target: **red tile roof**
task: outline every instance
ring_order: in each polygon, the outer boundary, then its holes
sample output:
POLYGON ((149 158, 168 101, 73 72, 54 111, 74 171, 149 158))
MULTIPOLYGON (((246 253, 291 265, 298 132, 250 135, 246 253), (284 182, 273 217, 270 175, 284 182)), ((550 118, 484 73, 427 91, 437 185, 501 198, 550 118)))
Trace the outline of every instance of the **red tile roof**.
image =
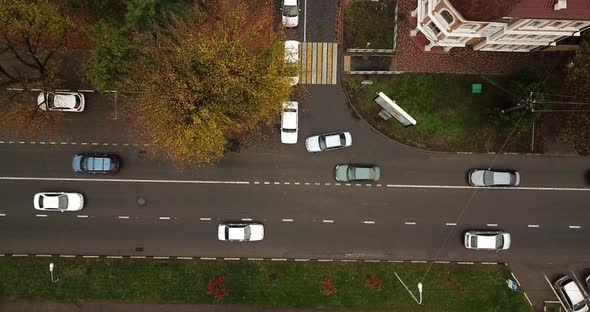
POLYGON ((557 0, 449 0, 455 9, 462 14, 465 19, 472 21, 499 21, 502 17, 525 18, 554 19, 579 20, 590 20, 590 0, 567 0, 567 9, 557 11, 553 9, 557 0))
POLYGON ((521 0, 449 0, 453 7, 466 19, 470 21, 497 21, 504 17, 508 16, 508 14, 521 0))
POLYGON ((508 16, 522 18, 536 18, 555 19, 578 20, 590 20, 590 0, 567 0, 567 9, 557 10, 553 10, 556 0, 521 0, 513 9, 508 16))

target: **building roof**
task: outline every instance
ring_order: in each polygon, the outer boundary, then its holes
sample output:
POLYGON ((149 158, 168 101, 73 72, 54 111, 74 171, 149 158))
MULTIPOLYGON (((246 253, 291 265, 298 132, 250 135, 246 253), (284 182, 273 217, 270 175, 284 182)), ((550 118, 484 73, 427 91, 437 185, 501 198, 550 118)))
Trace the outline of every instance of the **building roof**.
POLYGON ((572 20, 590 20, 590 1, 586 0, 567 0, 567 8, 560 10, 554 10, 554 6, 557 0, 521 0, 512 10, 509 15, 510 17, 527 18, 561 19, 572 20))
POLYGON ((578 20, 590 20, 590 1, 586 0, 567 0, 567 8, 560 10, 554 10, 555 0, 452 0, 448 0, 459 13, 466 19, 472 21, 498 21, 504 17, 521 18, 555 19, 578 20))
POLYGON ((519 0, 448 0, 452 5, 466 20, 473 21, 497 21, 504 17, 508 16, 510 11, 521 1, 519 0))

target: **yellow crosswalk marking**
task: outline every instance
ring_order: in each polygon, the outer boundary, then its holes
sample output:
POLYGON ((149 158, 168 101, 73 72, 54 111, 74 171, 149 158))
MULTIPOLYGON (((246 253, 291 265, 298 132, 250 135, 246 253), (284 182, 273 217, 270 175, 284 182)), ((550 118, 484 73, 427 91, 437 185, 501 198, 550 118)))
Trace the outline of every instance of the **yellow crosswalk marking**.
POLYGON ((302 84, 336 84, 338 80, 337 75, 338 43, 324 42, 305 42, 302 46, 302 54, 301 71, 300 75, 302 84))

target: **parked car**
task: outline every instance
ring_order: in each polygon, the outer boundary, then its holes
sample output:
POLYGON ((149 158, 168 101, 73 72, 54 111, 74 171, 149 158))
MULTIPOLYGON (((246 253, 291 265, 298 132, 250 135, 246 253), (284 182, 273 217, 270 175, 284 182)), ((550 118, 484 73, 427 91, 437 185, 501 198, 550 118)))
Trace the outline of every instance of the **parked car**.
POLYGON ((221 241, 235 241, 239 242, 246 241, 259 241, 263 239, 264 235, 264 225, 257 223, 224 223, 218 225, 218 239, 221 241))
POLYGON ((102 174, 115 173, 119 170, 120 162, 118 156, 113 154, 107 154, 90 153, 86 154, 79 154, 74 156, 72 163, 72 167, 75 172, 89 174, 102 174))
POLYGON ((75 112, 82 112, 85 107, 85 99, 83 94, 78 92, 61 91, 57 92, 49 92, 45 91, 40 93, 37 99, 38 106, 41 110, 48 111, 75 112))
POLYGON ((281 8, 282 14, 282 25, 289 28, 298 27, 299 19, 299 14, 300 10, 299 5, 299 0, 284 0, 281 8))
POLYGON ((288 66, 288 76, 289 82, 291 86, 298 84, 299 80, 299 71, 298 66, 300 62, 300 54, 299 54, 301 43, 295 40, 286 40, 285 43, 285 61, 288 66))
POLYGON ((500 170, 478 169, 473 169, 468 172, 468 181, 470 185, 475 186, 518 186, 520 182, 520 176, 518 172, 513 170, 500 170))
POLYGON ((341 182, 364 181, 378 181, 380 178, 380 167, 377 165, 369 165, 347 164, 337 165, 335 169, 335 179, 341 182))
POLYGON ((317 152, 334 150, 339 149, 346 147, 351 146, 352 142, 352 138, 350 132, 334 132, 308 137, 306 140, 305 145, 308 152, 317 152))
POLYGON ((82 209, 84 205, 84 199, 83 195, 79 193, 63 192, 42 192, 34 195, 33 203, 36 210, 47 211, 78 211, 82 209))
POLYGON ((298 139, 298 102, 294 101, 288 101, 282 103, 281 123, 281 142, 285 144, 296 144, 298 139))
POLYGON ((569 312, 587 312, 589 309, 587 303, 581 290, 574 280, 570 277, 566 275, 559 279, 554 283, 554 287, 560 299, 560 300, 569 312))
POLYGON ((505 250, 509 249, 511 242, 511 238, 510 234, 502 231, 475 230, 471 230, 466 232, 464 236, 464 244, 467 249, 484 250, 505 250))

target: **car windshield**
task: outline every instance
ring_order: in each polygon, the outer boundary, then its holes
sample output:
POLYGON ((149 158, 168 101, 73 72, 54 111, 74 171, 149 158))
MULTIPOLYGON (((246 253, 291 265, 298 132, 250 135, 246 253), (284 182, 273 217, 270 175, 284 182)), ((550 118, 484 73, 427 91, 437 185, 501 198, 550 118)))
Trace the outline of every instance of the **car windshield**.
POLYGON ((584 307, 586 306, 586 302, 585 301, 581 301, 579 302, 575 305, 574 306, 574 311, 576 311, 580 310, 584 307))
POLYGON ((43 206, 44 201, 43 200, 43 196, 39 196, 38 200, 38 204, 40 208, 44 208, 44 204, 43 206))
POLYGON ((500 234, 496 236, 496 248, 502 248, 502 247, 504 244, 504 239, 503 235, 500 235, 500 234))
POLYGON ((47 93, 45 99, 47 108, 55 107, 54 106, 54 94, 50 93, 47 93))
POLYGON ((475 236, 471 236, 471 245, 474 249, 475 248, 477 247, 477 237, 475 236))
POLYGON ((485 185, 493 185, 494 183, 494 172, 490 171, 485 171, 483 177, 484 186, 485 185))
POLYGON ((294 17, 298 16, 298 11, 297 6, 291 5, 285 5, 283 8, 283 15, 287 17, 294 17))
POLYGON ((80 165, 81 169, 85 171, 88 170, 88 166, 87 165, 89 157, 85 157, 83 156, 80 162, 80 165))
POLYGON ((283 132, 290 133, 295 133, 296 131, 296 129, 283 128, 283 130, 282 128, 283 132))
POLYGON ((66 209, 68 205, 68 197, 65 195, 60 195, 58 198, 58 208, 61 209, 66 209))

